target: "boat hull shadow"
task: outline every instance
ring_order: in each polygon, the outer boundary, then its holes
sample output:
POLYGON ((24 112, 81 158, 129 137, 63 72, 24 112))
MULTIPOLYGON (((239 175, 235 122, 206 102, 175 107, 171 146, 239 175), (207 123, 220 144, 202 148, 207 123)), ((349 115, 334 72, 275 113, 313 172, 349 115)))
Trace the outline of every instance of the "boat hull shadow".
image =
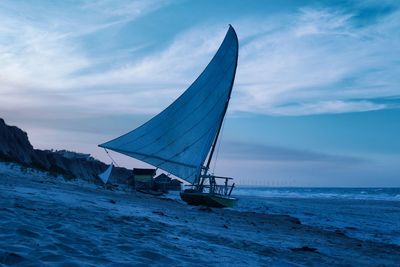
POLYGON ((201 205, 204 206, 219 208, 234 207, 239 199, 233 197, 216 194, 207 193, 199 192, 192 190, 186 190, 180 193, 180 195, 181 199, 190 205, 197 206, 201 205))

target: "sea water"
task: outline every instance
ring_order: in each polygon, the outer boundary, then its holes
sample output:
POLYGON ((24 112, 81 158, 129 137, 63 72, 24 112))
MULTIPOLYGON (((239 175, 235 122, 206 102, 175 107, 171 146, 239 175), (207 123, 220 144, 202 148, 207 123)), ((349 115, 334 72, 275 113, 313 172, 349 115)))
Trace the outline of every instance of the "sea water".
MULTIPOLYGON (((301 223, 332 231, 337 231, 348 236, 363 240, 369 240, 391 244, 400 245, 400 188, 317 188, 295 187, 253 187, 239 186, 233 190, 232 195, 240 199, 234 210, 243 211, 251 211, 260 213, 279 214, 286 214, 300 219, 301 223)), ((171 193, 167 197, 180 201, 179 193, 171 193)))
POLYGON ((400 188, 303 188, 297 187, 293 188, 287 187, 240 187, 235 189, 234 195, 239 198, 238 206, 234 209, 245 211, 252 211, 264 213, 283 214, 287 214, 299 218, 302 223, 334 231, 338 231, 349 236, 364 240, 370 240, 387 243, 400 245, 400 188))
POLYGON ((345 188, 341 187, 337 188, 299 187, 249 187, 243 186, 235 189, 235 194, 238 195, 262 197, 271 197, 294 198, 313 198, 344 199, 369 200, 377 200, 400 201, 400 188, 345 188))

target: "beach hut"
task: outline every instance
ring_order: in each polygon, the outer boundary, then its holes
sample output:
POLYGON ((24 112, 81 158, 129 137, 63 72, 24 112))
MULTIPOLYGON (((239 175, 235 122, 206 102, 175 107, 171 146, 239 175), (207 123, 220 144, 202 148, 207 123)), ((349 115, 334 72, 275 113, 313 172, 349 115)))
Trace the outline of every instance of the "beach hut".
POLYGON ((133 171, 133 175, 134 185, 136 190, 141 190, 148 191, 152 189, 154 185, 153 180, 154 177, 156 173, 156 169, 148 169, 134 168, 133 171))
POLYGON ((165 174, 163 173, 154 178, 155 189, 156 188, 160 191, 166 193, 168 192, 168 184, 169 184, 171 180, 172 179, 165 174))
POLYGON ((163 192, 166 193, 169 191, 181 191, 181 186, 182 182, 177 179, 173 179, 165 174, 163 173, 154 178, 155 189, 156 188, 158 190, 163 192))
POLYGON ((181 181, 177 179, 172 179, 168 187, 168 190, 173 191, 181 191, 182 189, 182 181, 181 181))

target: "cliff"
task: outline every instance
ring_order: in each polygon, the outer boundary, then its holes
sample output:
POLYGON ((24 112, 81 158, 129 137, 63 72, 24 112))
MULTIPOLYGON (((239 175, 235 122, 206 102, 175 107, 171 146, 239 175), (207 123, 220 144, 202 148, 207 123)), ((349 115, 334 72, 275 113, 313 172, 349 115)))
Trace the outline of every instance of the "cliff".
MULTIPOLYGON (((0 161, 13 162, 20 164, 23 166, 37 169, 48 172, 51 174, 62 175, 67 178, 71 179, 78 178, 97 183, 99 182, 97 175, 102 172, 107 168, 106 164, 100 161, 94 159, 88 155, 63 150, 61 151, 55 151, 34 149, 29 141, 27 133, 15 126, 10 126, 6 124, 4 120, 0 118, 0 161)), ((130 170, 123 168, 115 167, 110 178, 110 183, 117 183, 121 184, 126 183, 126 181, 131 174, 130 170)))

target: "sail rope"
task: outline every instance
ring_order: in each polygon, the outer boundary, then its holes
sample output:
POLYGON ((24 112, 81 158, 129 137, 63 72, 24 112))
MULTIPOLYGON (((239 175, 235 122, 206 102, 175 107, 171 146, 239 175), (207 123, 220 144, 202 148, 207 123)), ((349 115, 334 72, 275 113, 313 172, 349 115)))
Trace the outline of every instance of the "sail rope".
POLYGON ((213 173, 215 173, 216 164, 218 159, 218 157, 221 145, 221 141, 223 134, 225 122, 225 120, 223 120, 221 128, 221 131, 219 140, 216 153, 215 160, 214 159, 213 173))
POLYGON ((116 162, 111 156, 106 148, 104 148, 105 151, 108 156, 111 160, 115 166, 119 167, 119 166, 116 162))

